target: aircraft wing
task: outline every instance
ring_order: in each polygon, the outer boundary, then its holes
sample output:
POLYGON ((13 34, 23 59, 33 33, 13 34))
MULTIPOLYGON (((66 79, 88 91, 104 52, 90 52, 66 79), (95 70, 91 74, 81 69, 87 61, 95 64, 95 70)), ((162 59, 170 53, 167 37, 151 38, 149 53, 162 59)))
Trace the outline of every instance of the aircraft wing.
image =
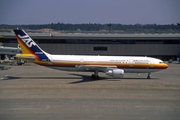
POLYGON ((80 68, 87 70, 96 70, 105 72, 110 69, 115 69, 118 67, 116 66, 111 66, 97 65, 78 65, 75 67, 80 68))

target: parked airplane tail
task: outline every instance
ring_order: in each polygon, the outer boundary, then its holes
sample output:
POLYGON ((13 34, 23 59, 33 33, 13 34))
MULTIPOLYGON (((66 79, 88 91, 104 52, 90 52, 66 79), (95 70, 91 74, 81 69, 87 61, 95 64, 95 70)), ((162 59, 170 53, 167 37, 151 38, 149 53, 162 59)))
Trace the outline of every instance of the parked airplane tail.
POLYGON ((17 39, 22 51, 23 55, 17 55, 17 57, 18 57, 22 58, 21 57, 29 58, 33 59, 32 58, 42 61, 49 61, 49 59, 47 55, 49 54, 47 53, 40 48, 31 38, 24 30, 16 30, 15 28, 14 32, 16 36, 17 39))

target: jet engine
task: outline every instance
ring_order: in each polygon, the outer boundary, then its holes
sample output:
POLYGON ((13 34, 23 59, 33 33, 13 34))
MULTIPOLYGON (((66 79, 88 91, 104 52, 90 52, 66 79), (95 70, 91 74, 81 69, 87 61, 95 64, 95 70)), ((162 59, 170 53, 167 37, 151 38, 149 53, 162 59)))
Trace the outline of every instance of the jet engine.
POLYGON ((113 77, 114 78, 123 78, 124 72, 124 70, 120 69, 111 69, 113 70, 109 70, 105 73, 108 75, 113 77))

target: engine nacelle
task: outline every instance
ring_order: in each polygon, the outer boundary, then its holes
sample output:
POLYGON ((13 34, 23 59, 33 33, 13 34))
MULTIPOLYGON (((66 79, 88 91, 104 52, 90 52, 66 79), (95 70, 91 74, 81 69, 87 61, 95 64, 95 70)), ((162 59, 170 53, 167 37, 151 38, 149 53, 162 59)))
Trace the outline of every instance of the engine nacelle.
POLYGON ((106 74, 115 78, 123 78, 124 72, 124 70, 120 69, 114 69, 112 70, 108 70, 106 73, 106 74))

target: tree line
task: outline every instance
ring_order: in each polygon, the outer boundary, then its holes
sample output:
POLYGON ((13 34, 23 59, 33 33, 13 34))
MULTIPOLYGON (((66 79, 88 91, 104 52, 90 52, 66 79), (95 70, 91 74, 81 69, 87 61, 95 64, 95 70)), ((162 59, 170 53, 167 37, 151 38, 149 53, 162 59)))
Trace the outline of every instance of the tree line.
POLYGON ((144 24, 146 25, 138 24, 131 25, 115 24, 99 24, 95 23, 81 24, 72 24, 56 23, 53 23, 49 24, 39 24, 21 25, 10 25, 2 24, 0 25, 0 29, 15 29, 17 28, 35 30, 46 29, 50 29, 63 31, 72 32, 91 32, 96 31, 106 32, 110 32, 115 33, 113 32, 122 33, 180 33, 180 26, 178 23, 177 25, 173 24, 162 25, 152 24, 144 24))

